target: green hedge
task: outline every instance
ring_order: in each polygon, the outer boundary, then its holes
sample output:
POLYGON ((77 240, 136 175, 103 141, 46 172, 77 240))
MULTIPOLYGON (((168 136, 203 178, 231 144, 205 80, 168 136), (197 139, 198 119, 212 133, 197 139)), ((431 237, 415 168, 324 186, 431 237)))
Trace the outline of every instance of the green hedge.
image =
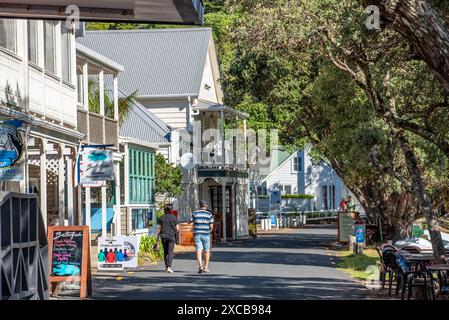
POLYGON ((282 195, 282 199, 312 199, 315 197, 311 195, 301 194, 288 194, 286 195, 282 195))

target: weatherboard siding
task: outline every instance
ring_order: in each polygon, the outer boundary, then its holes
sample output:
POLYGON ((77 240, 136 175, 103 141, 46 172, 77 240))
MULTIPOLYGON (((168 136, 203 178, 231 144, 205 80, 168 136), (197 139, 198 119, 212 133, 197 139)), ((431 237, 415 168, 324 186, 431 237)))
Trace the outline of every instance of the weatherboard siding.
POLYGON ((184 99, 171 99, 161 100, 141 99, 138 101, 156 116, 168 125, 174 129, 183 128, 187 128, 187 111, 189 107, 189 103, 187 97, 184 99))

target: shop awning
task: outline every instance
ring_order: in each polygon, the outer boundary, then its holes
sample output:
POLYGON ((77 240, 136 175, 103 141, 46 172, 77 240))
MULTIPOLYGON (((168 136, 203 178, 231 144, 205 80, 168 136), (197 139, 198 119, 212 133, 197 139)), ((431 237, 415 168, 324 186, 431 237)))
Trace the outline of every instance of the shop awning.
POLYGON ((202 0, 97 0, 93 1, 89 0, 0 0, 0 17, 28 18, 45 19, 53 19, 64 20, 73 13, 69 10, 66 12, 67 7, 73 5, 79 7, 80 17, 80 21, 106 21, 129 22, 152 23, 172 24, 201 25, 203 21, 204 7, 202 0))

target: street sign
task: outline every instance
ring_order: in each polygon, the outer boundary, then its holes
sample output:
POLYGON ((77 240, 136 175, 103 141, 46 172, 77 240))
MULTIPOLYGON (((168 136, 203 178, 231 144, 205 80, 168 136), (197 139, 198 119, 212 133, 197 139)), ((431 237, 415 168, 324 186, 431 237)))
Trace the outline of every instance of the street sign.
POLYGON ((95 182, 114 181, 115 177, 114 173, 113 152, 112 150, 96 149, 85 148, 82 155, 82 159, 80 162, 80 173, 81 183, 84 187, 84 183, 89 184, 95 182))
POLYGON ((355 224, 354 227, 354 234, 356 241, 356 243, 360 243, 364 244, 365 243, 366 235, 366 228, 365 224, 355 224))

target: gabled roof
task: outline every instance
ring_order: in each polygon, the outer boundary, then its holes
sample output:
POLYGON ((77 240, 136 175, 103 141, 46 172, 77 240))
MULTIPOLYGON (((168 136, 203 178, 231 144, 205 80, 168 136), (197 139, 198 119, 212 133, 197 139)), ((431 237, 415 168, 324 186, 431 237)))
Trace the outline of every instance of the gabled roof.
POLYGON ((138 97, 157 98, 191 96, 199 96, 208 50, 212 40, 212 30, 208 28, 185 28, 183 29, 118 30, 98 31, 87 31, 84 37, 76 38, 79 43, 111 59, 124 66, 125 72, 118 75, 120 87, 126 92, 133 92, 137 90, 138 97))
MULTIPOLYGON (((120 129, 119 137, 123 139, 128 139, 137 142, 142 142, 148 144, 153 144, 155 145, 169 143, 170 139, 169 137, 171 130, 165 123, 135 100, 120 129)), ((122 98, 126 95, 120 89, 119 94, 122 98)))
POLYGON ((275 160, 271 163, 277 164, 267 176, 262 179, 261 183, 264 183, 283 167, 285 164, 290 162, 292 158, 298 154, 299 150, 291 154, 287 153, 288 152, 281 150, 277 150, 279 151, 279 155, 278 159, 273 159, 275 160))

